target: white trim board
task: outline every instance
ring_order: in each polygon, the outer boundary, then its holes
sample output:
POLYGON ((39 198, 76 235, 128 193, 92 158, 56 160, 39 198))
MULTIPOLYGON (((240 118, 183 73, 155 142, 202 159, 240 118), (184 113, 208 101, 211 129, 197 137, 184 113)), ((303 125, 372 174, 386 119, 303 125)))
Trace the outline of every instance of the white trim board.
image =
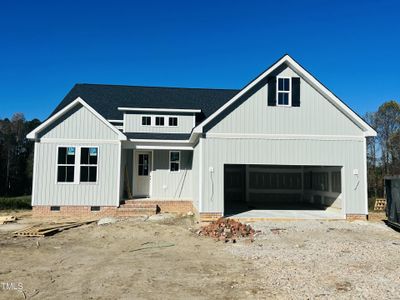
POLYGON ((136 145, 134 149, 147 150, 193 150, 193 147, 189 146, 165 146, 153 145, 155 146, 149 145, 136 145))
POLYGON ((121 142, 118 140, 100 140, 80 139, 73 139, 53 138, 41 138, 40 141, 42 143, 69 143, 88 144, 118 144, 121 142))
POLYGON ((152 112, 170 112, 189 113, 200 113, 201 111, 201 109, 180 109, 160 108, 145 108, 125 107, 118 107, 118 110, 123 111, 133 111, 152 112))
POLYGON ((96 111, 80 97, 76 98, 76 99, 66 106, 61 110, 48 119, 43 123, 37 127, 27 135, 28 140, 29 139, 36 139, 39 132, 48 126, 62 116, 71 109, 78 104, 80 104, 86 108, 92 113, 101 121, 118 135, 119 140, 125 140, 127 139, 125 135, 117 129, 108 121, 96 111))
POLYGON ((170 143, 185 144, 189 144, 190 142, 190 140, 166 140, 148 139, 130 139, 131 142, 139 142, 160 143, 170 143))
POLYGON ((316 135, 294 134, 250 134, 252 133, 247 134, 243 133, 244 134, 228 133, 206 133, 206 137, 209 138, 235 139, 255 139, 278 140, 331 140, 335 141, 342 140, 361 141, 365 140, 365 136, 354 136, 332 135, 316 135))
POLYGON ((295 72, 302 76, 318 91, 323 95, 344 114, 364 130, 364 136, 376 136, 377 134, 375 130, 354 112, 338 98, 292 58, 286 54, 269 68, 251 82, 230 100, 208 117, 200 124, 194 128, 193 132, 202 133, 205 125, 206 125, 231 105, 239 99, 247 92, 283 63, 287 63, 295 72))

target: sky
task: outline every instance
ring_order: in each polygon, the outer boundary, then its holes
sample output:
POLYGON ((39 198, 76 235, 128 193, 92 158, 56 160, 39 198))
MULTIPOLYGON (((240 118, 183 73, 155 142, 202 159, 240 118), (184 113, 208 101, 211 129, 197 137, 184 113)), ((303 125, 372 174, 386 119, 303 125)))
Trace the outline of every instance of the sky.
POLYGON ((400 100, 400 21, 400 1, 335 1, 331 0, 307 1, 233 1, 172 1, 73 1, 64 1, 2 1, 0 5, 0 118, 10 117, 16 112, 23 112, 27 119, 46 119, 75 83, 95 83, 133 85, 220 88, 241 88, 286 53, 290 55, 360 115, 376 110, 385 100, 400 100))

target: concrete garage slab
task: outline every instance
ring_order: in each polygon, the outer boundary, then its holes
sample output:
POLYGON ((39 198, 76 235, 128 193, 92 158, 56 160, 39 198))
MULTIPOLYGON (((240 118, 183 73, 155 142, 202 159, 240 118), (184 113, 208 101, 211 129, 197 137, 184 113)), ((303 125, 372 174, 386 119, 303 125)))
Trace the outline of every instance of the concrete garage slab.
POLYGON ((345 219, 345 215, 340 212, 335 211, 323 210, 250 210, 236 214, 234 214, 229 216, 230 218, 246 220, 247 219, 256 221, 257 220, 307 220, 311 219, 316 220, 336 220, 345 219))

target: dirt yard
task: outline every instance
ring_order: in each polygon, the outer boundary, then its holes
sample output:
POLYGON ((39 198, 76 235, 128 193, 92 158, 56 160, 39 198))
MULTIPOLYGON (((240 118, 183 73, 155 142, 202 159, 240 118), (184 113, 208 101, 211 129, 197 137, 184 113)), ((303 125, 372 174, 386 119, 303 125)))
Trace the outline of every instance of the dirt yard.
POLYGON ((199 237, 195 233, 198 226, 192 217, 184 217, 153 221, 136 218, 121 220, 116 223, 101 226, 93 224, 71 229, 46 238, 12 237, 12 231, 33 222, 29 217, 22 218, 21 224, 0 225, 0 250, 1 258, 0 281, 0 299, 40 299, 250 299, 342 299, 357 298, 380 299, 400 299, 400 233, 385 226, 378 215, 373 222, 319 221, 253 223, 254 228, 263 231, 256 236, 254 244, 244 240, 234 244, 225 244, 206 237, 199 237), (19 287, 14 290, 7 290, 7 284, 13 283, 19 287))

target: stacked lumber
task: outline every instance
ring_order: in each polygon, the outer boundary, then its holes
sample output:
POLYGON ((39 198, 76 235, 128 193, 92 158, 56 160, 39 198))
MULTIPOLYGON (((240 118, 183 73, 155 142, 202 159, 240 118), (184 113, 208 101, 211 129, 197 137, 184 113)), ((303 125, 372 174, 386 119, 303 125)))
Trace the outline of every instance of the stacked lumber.
POLYGON ((37 237, 42 237, 50 235, 72 228, 95 222, 97 220, 88 220, 90 221, 77 222, 73 222, 57 223, 44 225, 40 224, 25 228, 14 232, 14 236, 37 237))
POLYGON ((239 237, 240 238, 249 237, 251 241, 254 241, 254 236, 255 230, 249 225, 244 224, 232 219, 220 218, 219 219, 203 227, 199 230, 198 234, 202 236, 208 236, 213 238, 217 241, 231 242, 235 243, 239 237))

